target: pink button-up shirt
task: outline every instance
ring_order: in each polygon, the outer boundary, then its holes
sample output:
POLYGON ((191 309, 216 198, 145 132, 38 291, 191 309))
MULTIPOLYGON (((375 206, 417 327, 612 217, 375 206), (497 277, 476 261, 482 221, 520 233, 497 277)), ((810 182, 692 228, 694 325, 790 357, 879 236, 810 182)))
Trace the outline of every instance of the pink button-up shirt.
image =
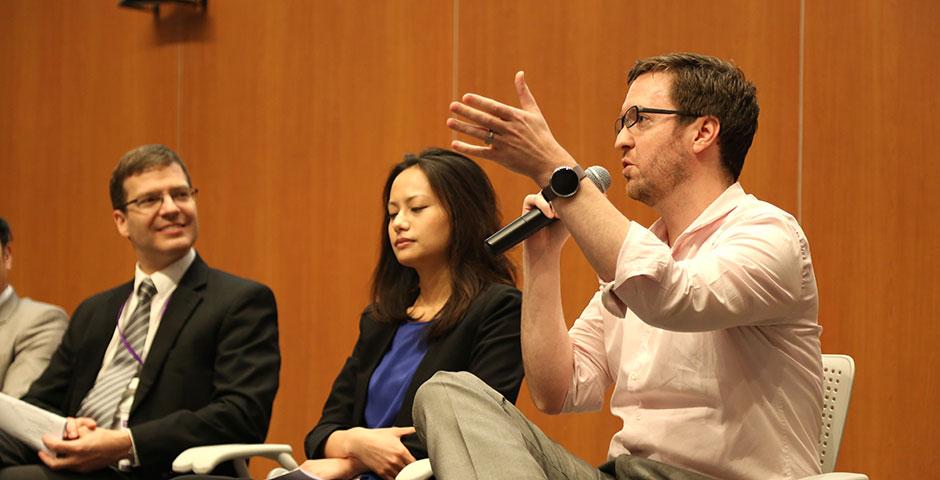
POLYGON ((614 282, 604 283, 569 332, 574 345, 574 373, 565 404, 566 412, 601 409, 607 388, 612 385, 611 411, 623 421, 623 428, 610 440, 609 457, 630 453, 725 479, 794 479, 820 472, 816 449, 820 429, 822 381, 817 292, 808 244, 798 222, 787 213, 746 193, 735 183, 713 202, 669 247, 665 242, 665 226, 660 219, 649 230, 632 222, 620 252, 614 282))

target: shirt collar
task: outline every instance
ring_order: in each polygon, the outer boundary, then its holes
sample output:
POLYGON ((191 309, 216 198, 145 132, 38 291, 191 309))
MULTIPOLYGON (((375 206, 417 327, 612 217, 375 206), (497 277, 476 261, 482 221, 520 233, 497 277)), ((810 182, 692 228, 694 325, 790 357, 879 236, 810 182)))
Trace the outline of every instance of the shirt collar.
POLYGON ((13 295, 14 291, 12 285, 8 285, 0 294, 0 306, 4 305, 13 295))
MULTIPOLYGON (((191 248, 186 254, 163 269, 152 274, 149 277, 153 282, 158 295, 176 287, 194 260, 196 255, 195 249, 191 248)), ((137 292, 140 284, 148 275, 142 271, 138 263, 135 270, 134 292, 137 292)))
MULTIPOLYGON (((698 230, 713 223, 726 215, 736 208, 747 195, 744 191, 740 183, 736 182, 731 185, 708 206, 700 214, 682 233, 674 238, 673 245, 673 249, 679 244, 681 239, 698 230)), ((665 222, 661 218, 656 220, 649 230, 665 243, 667 243, 667 235, 665 222)))

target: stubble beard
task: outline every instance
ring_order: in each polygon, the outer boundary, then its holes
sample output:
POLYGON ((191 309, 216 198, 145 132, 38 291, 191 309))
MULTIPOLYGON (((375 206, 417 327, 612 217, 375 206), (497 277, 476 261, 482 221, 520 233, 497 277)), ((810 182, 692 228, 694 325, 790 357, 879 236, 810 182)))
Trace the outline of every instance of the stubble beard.
POLYGON ((626 190, 630 198, 641 202, 652 208, 683 183, 690 178, 691 174, 681 152, 676 147, 678 143, 678 138, 669 144, 668 149, 647 163, 647 170, 642 176, 628 180, 626 190))

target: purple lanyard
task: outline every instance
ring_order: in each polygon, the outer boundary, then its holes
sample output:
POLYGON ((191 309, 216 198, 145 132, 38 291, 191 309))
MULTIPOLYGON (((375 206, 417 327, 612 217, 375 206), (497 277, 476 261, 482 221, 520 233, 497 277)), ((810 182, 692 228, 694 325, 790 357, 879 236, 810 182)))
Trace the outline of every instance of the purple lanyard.
MULTIPOLYGON (((120 342, 132 357, 142 366, 144 362, 141 356, 129 343, 124 334, 123 329, 120 324, 121 319, 128 303, 130 300, 129 298, 122 306, 118 316, 118 329, 120 342)), ((170 299, 167 298, 160 313, 160 317, 161 321, 165 313, 170 299)), ((149 324, 149 314, 147 320, 149 324)))

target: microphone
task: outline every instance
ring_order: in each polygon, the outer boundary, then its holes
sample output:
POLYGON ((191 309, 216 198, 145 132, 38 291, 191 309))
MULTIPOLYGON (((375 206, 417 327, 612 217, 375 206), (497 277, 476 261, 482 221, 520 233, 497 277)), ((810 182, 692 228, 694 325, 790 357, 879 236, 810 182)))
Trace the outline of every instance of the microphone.
MULTIPOLYGON (((494 255, 500 255, 556 220, 558 218, 548 218, 537 208, 533 208, 509 224, 502 228, 485 240, 486 248, 494 255)), ((605 168, 600 166, 591 166, 584 171, 586 175, 602 193, 608 189, 611 183, 611 176, 605 168)))

